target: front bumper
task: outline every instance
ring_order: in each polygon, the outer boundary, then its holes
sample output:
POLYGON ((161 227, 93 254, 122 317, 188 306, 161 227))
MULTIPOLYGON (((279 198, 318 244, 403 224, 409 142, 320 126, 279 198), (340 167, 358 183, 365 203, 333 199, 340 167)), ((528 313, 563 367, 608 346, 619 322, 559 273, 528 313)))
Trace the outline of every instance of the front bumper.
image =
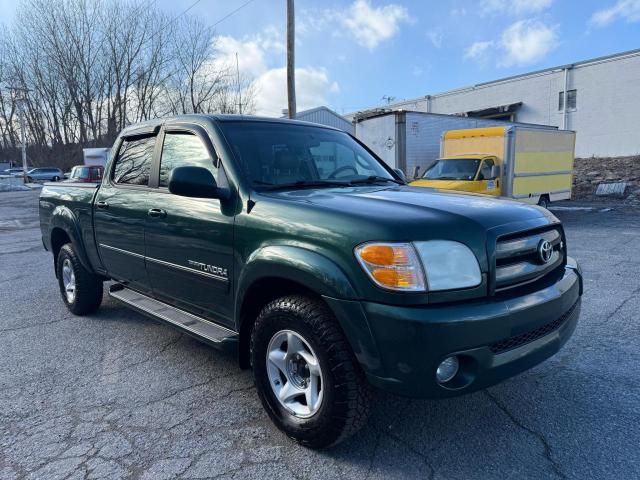
POLYGON ((414 397, 429 398, 450 397, 482 389, 520 373, 540 363, 554 354, 565 344, 575 330, 580 313, 582 288, 581 271, 573 259, 569 259, 564 275, 555 283, 540 290, 520 296, 490 301, 415 307, 403 307, 367 302, 346 302, 333 299, 329 301, 337 315, 371 384, 396 394, 414 397), (460 371, 452 381, 444 385, 437 382, 435 375, 438 364, 450 355, 458 355, 461 364, 460 371), (354 325, 359 325, 360 331, 356 333, 354 325))

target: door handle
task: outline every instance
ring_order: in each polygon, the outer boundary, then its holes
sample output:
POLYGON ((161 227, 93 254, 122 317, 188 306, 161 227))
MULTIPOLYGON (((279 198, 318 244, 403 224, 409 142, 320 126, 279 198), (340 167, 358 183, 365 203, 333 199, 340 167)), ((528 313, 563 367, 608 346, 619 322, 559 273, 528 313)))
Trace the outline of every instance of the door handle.
POLYGON ((97 208, 104 209, 105 209, 109 207, 109 205, 107 202, 103 201, 98 201, 96 204, 97 208))
POLYGON ((162 218, 166 217, 166 211, 162 209, 156 208, 152 208, 148 210, 148 214, 150 217, 157 218, 162 218))

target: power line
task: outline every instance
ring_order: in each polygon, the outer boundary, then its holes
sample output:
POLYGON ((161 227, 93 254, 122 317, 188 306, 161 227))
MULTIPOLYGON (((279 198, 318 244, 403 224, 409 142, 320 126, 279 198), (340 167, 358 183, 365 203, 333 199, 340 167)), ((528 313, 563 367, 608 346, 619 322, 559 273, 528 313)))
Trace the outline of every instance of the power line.
POLYGON ((213 27, 217 26, 220 23, 227 19, 242 9, 254 1, 255 0, 249 0, 234 10, 217 21, 211 26, 213 27))

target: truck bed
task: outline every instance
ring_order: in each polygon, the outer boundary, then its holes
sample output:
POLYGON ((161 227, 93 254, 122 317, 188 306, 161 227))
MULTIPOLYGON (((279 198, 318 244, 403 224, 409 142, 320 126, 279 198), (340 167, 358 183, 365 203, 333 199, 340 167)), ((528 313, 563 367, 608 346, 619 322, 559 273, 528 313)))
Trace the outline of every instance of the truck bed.
POLYGON ((94 200, 98 190, 98 184, 76 183, 55 183, 45 183, 39 199, 40 223, 43 243, 46 249, 50 251, 56 247, 52 242, 55 229, 66 230, 54 216, 54 212, 59 213, 63 217, 72 217, 73 221, 66 225, 77 225, 78 232, 65 232, 68 236, 75 235, 85 248, 87 262, 92 270, 100 270, 101 266, 96 246, 93 228, 93 208, 94 200))

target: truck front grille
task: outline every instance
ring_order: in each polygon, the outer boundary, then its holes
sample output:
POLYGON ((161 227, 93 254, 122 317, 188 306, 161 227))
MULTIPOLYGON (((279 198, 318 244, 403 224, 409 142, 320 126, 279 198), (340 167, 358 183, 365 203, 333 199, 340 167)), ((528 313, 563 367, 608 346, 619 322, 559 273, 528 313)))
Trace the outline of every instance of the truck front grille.
POLYGON ((499 354, 519 347, 532 342, 549 334, 561 327, 571 316, 577 305, 577 301, 570 309, 557 319, 533 330, 519 335, 510 337, 504 340, 494 343, 489 346, 490 350, 495 354, 499 354))
POLYGON ((554 227, 548 229, 528 232, 502 237, 497 240, 496 248, 495 288, 497 292, 512 288, 541 279, 552 272, 565 263, 565 250, 561 233, 558 228, 554 227))

